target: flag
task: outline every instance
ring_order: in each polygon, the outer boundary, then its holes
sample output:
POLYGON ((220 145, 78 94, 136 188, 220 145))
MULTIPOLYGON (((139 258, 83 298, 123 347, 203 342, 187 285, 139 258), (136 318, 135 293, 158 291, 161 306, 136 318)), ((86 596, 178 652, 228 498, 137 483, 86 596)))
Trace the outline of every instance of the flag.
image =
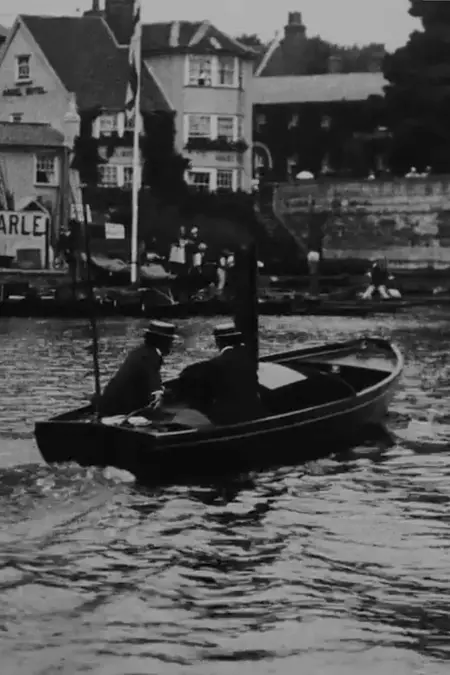
POLYGON ((140 86, 141 64, 141 37, 142 33, 141 12, 141 0, 134 0, 133 17, 132 32, 130 41, 128 61, 129 65, 129 72, 125 103, 125 114, 129 122, 135 117, 136 107, 136 103, 140 86))

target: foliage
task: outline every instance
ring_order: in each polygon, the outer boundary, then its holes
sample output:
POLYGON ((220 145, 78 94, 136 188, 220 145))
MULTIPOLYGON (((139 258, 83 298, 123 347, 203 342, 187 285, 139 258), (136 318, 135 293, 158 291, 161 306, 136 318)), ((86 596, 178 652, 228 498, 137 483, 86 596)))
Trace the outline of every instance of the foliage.
POLYGON ((141 145, 141 149, 143 157, 143 185, 151 187, 155 194, 169 202, 176 201, 178 197, 186 191, 187 187, 184 180, 185 171, 189 168, 191 162, 175 151, 175 115, 166 113, 156 113, 143 115, 144 135, 141 145))
POLYGON ((242 44, 252 48, 258 50, 258 51, 263 49, 267 46, 261 39, 257 34, 248 34, 244 33, 236 37, 235 39, 242 44))
POLYGON ((189 151, 204 152, 214 151, 219 152, 229 152, 244 153, 249 147, 245 140, 241 139, 234 141, 222 136, 215 139, 200 137, 189 138, 187 143, 185 149, 189 151))
POLYGON ((90 186, 97 185, 99 181, 99 166, 102 162, 99 153, 99 139, 92 137, 92 131, 93 123, 100 113, 100 109, 96 108, 91 110, 80 113, 80 131, 74 142, 74 154, 72 162, 72 168, 78 170, 81 182, 90 186))
POLYGON ((430 165, 435 173, 450 171, 450 128, 448 122, 450 115, 450 3, 421 2, 411 1, 410 13, 422 19, 424 30, 413 32, 406 44, 391 55, 387 56, 384 63, 384 74, 389 83, 386 89, 386 104, 393 136, 390 163, 395 173, 405 173, 412 165, 421 170, 430 165))
POLYGON ((377 128, 386 126, 386 115, 382 97, 370 97, 366 102, 344 102, 297 104, 261 107, 267 120, 262 131, 255 134, 255 140, 265 143, 270 149, 274 164, 273 180, 284 180, 286 173, 286 158, 295 159, 295 171, 309 171, 316 175, 320 174, 325 158, 335 174, 366 178, 370 170, 374 169, 374 158, 377 153, 382 152, 387 141, 386 134, 378 132, 377 128), (325 118, 329 119, 329 126, 323 124, 325 118))

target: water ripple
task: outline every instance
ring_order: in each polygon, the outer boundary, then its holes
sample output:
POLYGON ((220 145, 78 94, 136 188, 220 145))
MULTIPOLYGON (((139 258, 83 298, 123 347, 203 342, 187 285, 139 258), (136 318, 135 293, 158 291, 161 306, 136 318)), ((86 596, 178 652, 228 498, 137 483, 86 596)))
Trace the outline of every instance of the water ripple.
MULTIPOLYGON (((71 675, 78 672, 104 675, 226 675, 233 673, 356 675, 444 674, 448 672, 450 616, 450 460, 447 453, 430 451, 426 443, 419 453, 410 443, 418 423, 428 441, 448 437, 449 414, 447 406, 450 372, 444 336, 447 330, 445 317, 430 313, 372 321, 291 318, 264 319, 262 351, 367 332, 390 337, 400 344, 406 356, 405 375, 392 407, 391 426, 402 437, 390 450, 367 446, 349 454, 306 465, 238 476, 224 484, 147 489, 136 486, 125 473, 68 467, 51 468, 42 464, 31 436, 34 420, 79 403, 92 388, 88 331, 83 322, 0 321, 3 348, 0 360, 0 507, 2 527, 0 531, 0 647, 2 675, 71 675)), ((143 323, 114 321, 102 324, 102 375, 106 379, 129 346, 138 342, 143 323)), ((185 363, 212 352, 208 320, 187 325, 186 331, 205 330, 195 346, 182 356, 185 363)), ((183 348, 181 343, 168 362, 168 373, 178 367, 183 348)))

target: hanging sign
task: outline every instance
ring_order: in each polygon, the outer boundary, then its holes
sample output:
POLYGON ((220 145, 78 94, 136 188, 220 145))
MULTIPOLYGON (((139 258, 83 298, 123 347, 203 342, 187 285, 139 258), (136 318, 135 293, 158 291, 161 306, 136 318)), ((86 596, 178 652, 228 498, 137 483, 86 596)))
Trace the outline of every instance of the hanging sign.
POLYGON ((24 212, 0 211, 0 254, 3 255, 17 257, 17 251, 24 250, 38 250, 41 254, 41 260, 45 260, 45 256, 47 245, 47 234, 51 220, 47 214, 40 212, 24 212))

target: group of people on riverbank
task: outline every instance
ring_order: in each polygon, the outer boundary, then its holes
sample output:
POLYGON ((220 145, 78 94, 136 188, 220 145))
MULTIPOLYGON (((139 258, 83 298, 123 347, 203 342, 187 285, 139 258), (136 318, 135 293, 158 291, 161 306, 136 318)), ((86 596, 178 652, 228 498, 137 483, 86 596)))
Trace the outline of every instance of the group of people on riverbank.
POLYGON ((161 377, 161 368, 173 345, 176 334, 174 324, 153 320, 144 334, 144 343, 131 351, 98 400, 94 401, 102 418, 120 415, 130 415, 137 411, 157 417, 163 408, 172 415, 171 422, 181 423, 185 426, 203 427, 215 424, 231 424, 261 416, 263 412, 258 390, 256 368, 250 352, 244 344, 243 335, 233 324, 218 326, 214 331, 214 337, 219 353, 211 359, 199 362, 187 367, 182 371, 171 390, 165 390, 161 377))

